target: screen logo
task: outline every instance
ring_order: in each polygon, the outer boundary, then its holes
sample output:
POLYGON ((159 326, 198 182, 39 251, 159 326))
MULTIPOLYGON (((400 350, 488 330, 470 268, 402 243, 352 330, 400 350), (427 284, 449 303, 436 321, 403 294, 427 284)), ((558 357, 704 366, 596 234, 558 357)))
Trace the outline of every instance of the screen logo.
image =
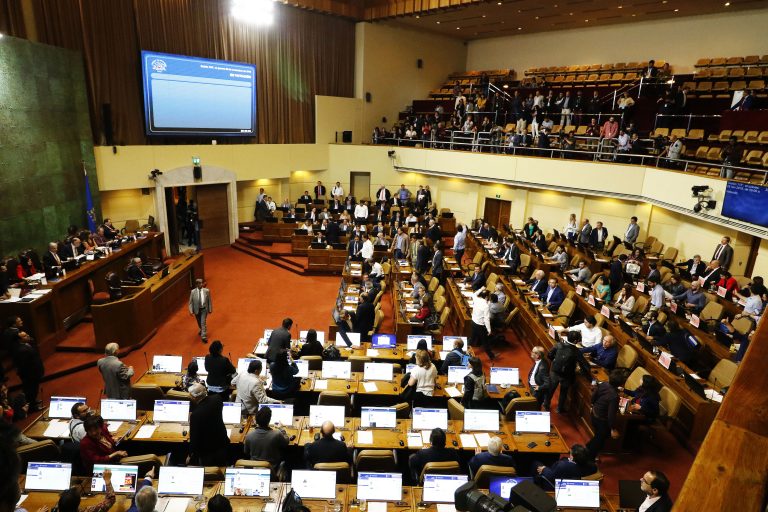
POLYGON ((163 72, 167 70, 167 65, 165 61, 161 59, 155 59, 151 62, 151 66, 154 72, 163 72))

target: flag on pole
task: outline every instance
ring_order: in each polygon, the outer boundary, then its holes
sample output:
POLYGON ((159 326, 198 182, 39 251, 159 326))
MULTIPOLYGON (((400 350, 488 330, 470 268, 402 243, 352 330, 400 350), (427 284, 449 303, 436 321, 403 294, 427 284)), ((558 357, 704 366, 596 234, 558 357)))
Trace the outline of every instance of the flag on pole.
POLYGON ((94 233, 96 232, 96 222, 95 211, 86 167, 84 162, 82 162, 85 181, 86 214, 88 222, 88 227, 91 232, 94 233))

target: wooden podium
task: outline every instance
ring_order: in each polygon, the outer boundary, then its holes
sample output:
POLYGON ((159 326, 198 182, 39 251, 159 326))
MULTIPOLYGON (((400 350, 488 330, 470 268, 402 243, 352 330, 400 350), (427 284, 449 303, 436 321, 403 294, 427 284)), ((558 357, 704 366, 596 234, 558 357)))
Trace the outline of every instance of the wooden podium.
POLYGON ((149 287, 139 286, 141 287, 124 287, 127 292, 122 299, 104 304, 91 306, 97 348, 103 349, 108 343, 116 342, 123 348, 141 344, 155 333, 152 294, 149 287))

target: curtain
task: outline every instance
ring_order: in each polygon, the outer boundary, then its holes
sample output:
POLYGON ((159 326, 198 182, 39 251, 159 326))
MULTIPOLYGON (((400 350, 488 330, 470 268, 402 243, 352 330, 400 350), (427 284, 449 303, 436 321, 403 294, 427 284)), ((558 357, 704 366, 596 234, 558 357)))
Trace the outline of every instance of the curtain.
POLYGON ((103 105, 110 104, 115 144, 200 143, 210 139, 145 137, 144 129, 143 94, 140 65, 140 50, 147 50, 256 64, 257 71, 257 136, 249 139, 231 138, 220 142, 305 143, 314 141, 314 95, 352 96, 354 76, 354 21, 310 12, 276 3, 276 20, 272 27, 256 27, 234 20, 229 13, 229 2, 220 0, 59 0, 55 2, 33 0, 39 39, 43 42, 81 51, 85 60, 93 133, 97 144, 105 142, 105 129, 102 114, 103 105))
POLYGON ((15 37, 26 38, 26 29, 24 22, 21 4, 22 0, 0 0, 0 33, 9 35, 15 37))

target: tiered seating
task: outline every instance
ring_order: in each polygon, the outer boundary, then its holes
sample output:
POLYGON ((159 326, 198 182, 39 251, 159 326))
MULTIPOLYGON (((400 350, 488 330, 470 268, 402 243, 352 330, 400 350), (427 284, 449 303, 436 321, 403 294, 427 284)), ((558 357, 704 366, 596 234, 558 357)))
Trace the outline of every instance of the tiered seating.
POLYGON ((766 78, 768 78, 768 54, 761 58, 755 55, 745 57, 713 58, 708 57, 699 59, 695 65, 697 69, 693 82, 684 82, 694 94, 704 98, 713 97, 727 97, 730 91, 749 89, 755 90, 760 95, 766 91, 766 78))
POLYGON ((430 92, 430 98, 435 99, 452 99, 454 96, 453 92, 454 88, 457 83, 461 86, 465 94, 469 94, 470 90, 476 88, 479 84, 483 74, 487 75, 491 83, 509 79, 514 75, 514 71, 509 69, 501 69, 497 70, 457 72, 451 73, 441 87, 430 92))
MULTIPOLYGON (((625 84, 638 80, 643 69, 648 66, 648 61, 624 63, 562 66, 555 66, 529 69, 525 71, 526 80, 534 82, 539 85, 559 86, 565 88, 576 86, 592 87, 603 86, 619 87, 625 84)), ((655 62, 655 67, 659 68, 664 65, 664 61, 655 62)))

